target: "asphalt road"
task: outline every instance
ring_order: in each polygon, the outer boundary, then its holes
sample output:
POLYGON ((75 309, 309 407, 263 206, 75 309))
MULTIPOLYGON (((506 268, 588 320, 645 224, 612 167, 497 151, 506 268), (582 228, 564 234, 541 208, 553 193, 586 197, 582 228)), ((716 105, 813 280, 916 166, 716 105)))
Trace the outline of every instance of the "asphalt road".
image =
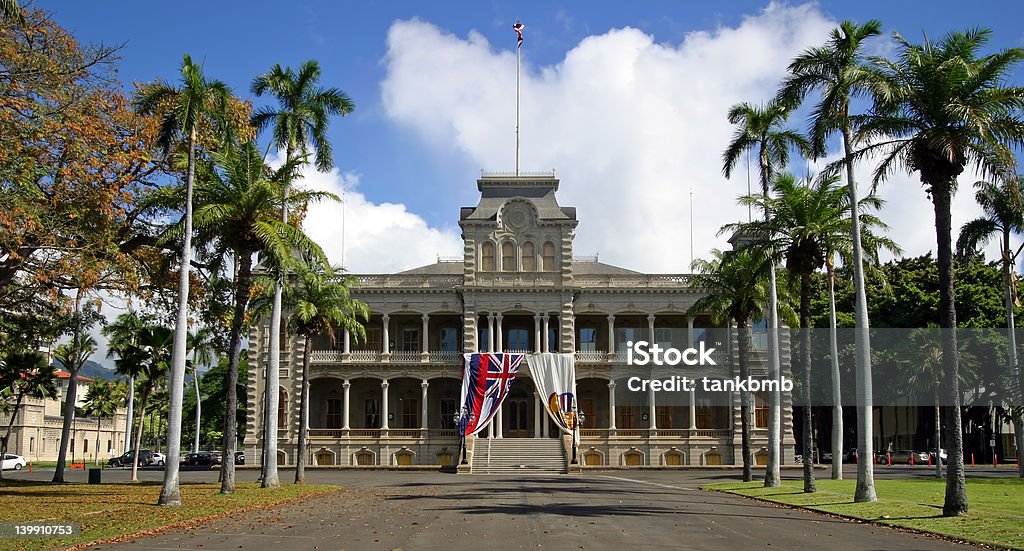
MULTIPOLYGON (((400 549, 404 550, 517 549, 657 549, 730 550, 734 549, 927 550, 966 549, 970 547, 926 537, 790 509, 774 507, 743 498, 698 490, 699 483, 720 478, 735 479, 735 474, 700 471, 615 471, 556 477, 450 475, 433 472, 350 471, 311 471, 309 481, 344 484, 345 491, 323 498, 298 502, 260 512, 230 516, 193 529, 172 531, 131 542, 93 548, 115 550, 203 549, 210 550, 400 549)), ((255 478, 253 471, 244 471, 241 479, 255 478)))

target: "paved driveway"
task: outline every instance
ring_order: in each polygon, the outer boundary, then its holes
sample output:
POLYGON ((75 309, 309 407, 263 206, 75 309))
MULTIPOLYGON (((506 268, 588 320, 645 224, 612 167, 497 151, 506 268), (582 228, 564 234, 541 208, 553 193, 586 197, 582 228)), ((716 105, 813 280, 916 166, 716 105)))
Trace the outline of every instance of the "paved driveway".
POLYGON ((760 549, 899 550, 968 549, 962 545, 794 510, 773 507, 742 498, 697 490, 698 483, 713 473, 620 472, 590 473, 582 476, 540 477, 456 476, 430 472, 413 473, 332 471, 329 478, 348 487, 345 491, 329 497, 289 504, 274 509, 225 518, 190 530, 174 531, 123 544, 99 547, 112 550, 173 549, 233 550, 372 549, 434 550, 485 549, 686 549, 703 550, 760 549))

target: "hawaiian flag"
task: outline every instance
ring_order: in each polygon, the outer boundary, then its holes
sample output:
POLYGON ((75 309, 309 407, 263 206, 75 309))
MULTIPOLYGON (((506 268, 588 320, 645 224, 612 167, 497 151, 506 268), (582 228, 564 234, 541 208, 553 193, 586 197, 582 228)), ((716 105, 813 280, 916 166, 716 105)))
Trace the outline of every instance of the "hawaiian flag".
POLYGON ((464 354, 465 362, 462 384, 462 403, 468 416, 460 424, 460 430, 463 435, 474 435, 487 426, 508 394, 512 383, 524 358, 523 354, 482 353, 464 354))
POLYGON ((513 28, 517 35, 517 48, 521 48, 524 39, 523 34, 524 25, 520 22, 517 21, 513 26, 513 28))

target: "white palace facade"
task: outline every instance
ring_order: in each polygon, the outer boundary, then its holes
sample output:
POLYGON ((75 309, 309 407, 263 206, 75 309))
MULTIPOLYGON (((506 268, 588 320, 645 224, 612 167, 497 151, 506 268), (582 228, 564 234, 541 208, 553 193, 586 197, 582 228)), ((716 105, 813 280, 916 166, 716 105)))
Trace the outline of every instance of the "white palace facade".
MULTIPOLYGON (((713 336, 735 338, 735 331, 714 327, 707 315, 686 315, 702 292, 688 284, 688 274, 645 274, 574 255, 573 242, 578 222, 575 208, 557 204, 558 181, 553 173, 530 176, 484 175, 478 181, 479 205, 460 209, 464 256, 393 274, 358 275, 353 296, 369 305, 371 316, 365 324, 367 338, 358 342, 345 333, 333 343, 325 338, 282 337, 278 444, 280 465, 293 465, 296 461, 302 355, 311 354, 311 371, 308 464, 347 466, 447 465, 459 460, 459 439, 453 418, 459 406, 463 353, 485 351, 533 353, 547 351, 575 354, 578 403, 586 418, 580 433, 580 462, 587 467, 740 465, 740 396, 712 397, 698 390, 671 404, 617 405, 614 372, 625 367, 625 342, 647 340, 681 348, 713 336)), ((475 471, 485 456, 497 462, 503 448, 506 460, 522 466, 547 443, 564 442, 545 414, 524 362, 510 394, 490 426, 467 443, 475 471)), ((246 456, 259 459, 263 448, 260 431, 269 321, 253 327, 250 339, 248 389, 246 456)), ((763 464, 766 458, 768 408, 760 395, 751 414, 754 460, 763 464)), ((680 369, 679 375, 731 378, 738 373, 726 356, 736 348, 733 341, 718 353, 718 365, 680 369)), ((794 451, 790 400, 784 393, 783 423, 783 460, 791 463, 794 451)), ((753 375, 765 375, 765 353, 755 337, 753 375)), ((564 462, 569 453, 561 444, 554 444, 564 462)))

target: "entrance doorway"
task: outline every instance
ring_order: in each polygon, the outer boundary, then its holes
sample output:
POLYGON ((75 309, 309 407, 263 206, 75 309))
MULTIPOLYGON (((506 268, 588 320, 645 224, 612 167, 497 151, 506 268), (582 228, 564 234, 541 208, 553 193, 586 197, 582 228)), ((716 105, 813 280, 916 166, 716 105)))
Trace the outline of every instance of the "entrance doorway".
POLYGON ((523 384, 530 382, 518 380, 513 383, 510 393, 503 406, 503 414, 504 436, 508 438, 529 438, 533 436, 534 408, 532 392, 532 384, 523 384))

